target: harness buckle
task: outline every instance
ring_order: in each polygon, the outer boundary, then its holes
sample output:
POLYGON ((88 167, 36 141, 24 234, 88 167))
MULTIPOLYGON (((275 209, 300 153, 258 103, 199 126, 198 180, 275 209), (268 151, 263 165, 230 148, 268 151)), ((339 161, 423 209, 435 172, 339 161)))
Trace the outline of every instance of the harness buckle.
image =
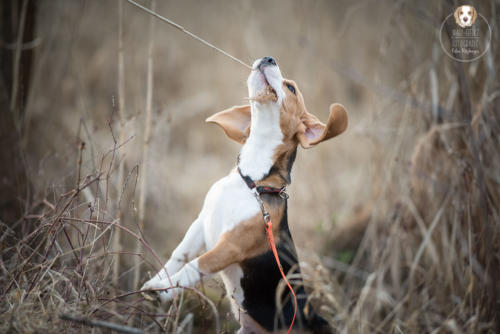
POLYGON ((280 189, 279 196, 284 199, 288 199, 289 197, 289 196, 286 192, 286 187, 284 186, 280 189))

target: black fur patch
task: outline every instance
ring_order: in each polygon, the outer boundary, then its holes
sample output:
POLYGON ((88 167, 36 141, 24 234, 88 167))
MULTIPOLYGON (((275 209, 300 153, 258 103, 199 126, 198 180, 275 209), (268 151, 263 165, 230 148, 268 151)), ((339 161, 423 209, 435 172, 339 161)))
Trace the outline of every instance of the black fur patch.
POLYGON ((272 166, 268 173, 262 178, 265 179, 270 176, 275 174, 279 175, 282 180, 287 184, 291 184, 291 172, 293 164, 296 158, 297 150, 297 146, 293 151, 285 153, 276 160, 280 161, 282 159, 287 159, 286 174, 284 174, 280 167, 276 164, 272 166))
MULTIPOLYGON (((265 253, 253 258, 244 261, 241 265, 244 274, 240 283, 244 293, 244 297, 243 306, 250 316, 266 329, 271 331, 276 328, 288 328, 292 320, 294 310, 293 297, 287 287, 282 296, 282 304, 283 308, 282 312, 277 313, 276 296, 276 291, 278 284, 282 278, 273 254, 270 250, 265 253)), ((291 266, 298 264, 296 252, 288 225, 286 211, 286 201, 285 204, 285 211, 280 226, 280 241, 277 245, 278 254, 285 274, 293 267, 291 266)), ((298 299, 298 309, 294 328, 309 327, 304 321, 304 309, 307 296, 301 283, 299 283, 294 289, 298 299)))

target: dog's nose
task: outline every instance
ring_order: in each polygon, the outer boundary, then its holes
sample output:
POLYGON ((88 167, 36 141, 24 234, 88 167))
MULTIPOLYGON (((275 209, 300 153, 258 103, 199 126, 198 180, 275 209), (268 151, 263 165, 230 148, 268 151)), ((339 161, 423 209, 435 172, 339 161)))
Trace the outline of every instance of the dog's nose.
POLYGON ((464 17, 463 19, 465 23, 466 22, 468 21, 468 17, 464 17))
POLYGON ((276 60, 275 62, 274 58, 270 57, 267 56, 267 57, 262 58, 261 63, 261 65, 276 65, 276 60))

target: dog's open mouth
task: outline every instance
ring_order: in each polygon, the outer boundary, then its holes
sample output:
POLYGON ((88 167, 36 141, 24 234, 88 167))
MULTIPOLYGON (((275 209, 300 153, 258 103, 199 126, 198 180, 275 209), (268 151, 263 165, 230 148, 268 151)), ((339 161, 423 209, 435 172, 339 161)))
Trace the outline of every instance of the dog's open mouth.
POLYGON ((277 102, 278 98, 277 99, 277 94, 275 90, 269 83, 267 80, 266 76, 261 72, 265 81, 266 85, 266 87, 254 97, 250 99, 252 100, 261 103, 277 102))
POLYGON ((268 84, 264 90, 258 93, 258 95, 251 99, 253 100, 260 103, 277 102, 278 98, 277 97, 276 91, 268 84))

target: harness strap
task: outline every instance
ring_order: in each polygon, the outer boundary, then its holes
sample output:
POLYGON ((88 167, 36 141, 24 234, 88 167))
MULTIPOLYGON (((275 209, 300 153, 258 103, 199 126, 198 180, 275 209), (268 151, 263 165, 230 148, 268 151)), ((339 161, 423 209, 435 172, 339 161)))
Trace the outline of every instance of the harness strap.
POLYGON ((291 323, 287 332, 289 334, 292 330, 296 315, 297 311, 297 297, 282 268, 276 246, 272 229, 272 223, 270 214, 268 213, 260 196, 261 193, 277 193, 283 198, 287 200, 288 196, 285 191, 285 187, 280 188, 276 188, 263 186, 257 187, 255 183, 249 176, 243 175, 240 169, 238 167, 238 172, 244 181, 252 192, 259 203, 263 216, 265 224, 265 228, 266 234, 268 240, 269 246, 275 258, 275 260, 279 269, 280 273, 292 294, 294 299, 294 314, 291 323))
POLYGON ((269 186, 257 186, 257 185, 249 176, 243 175, 240 169, 238 167, 238 172, 248 187, 252 190, 255 188, 259 194, 278 194, 283 198, 284 198, 288 199, 288 195, 286 193, 286 186, 280 187, 282 188, 277 188, 269 186))

